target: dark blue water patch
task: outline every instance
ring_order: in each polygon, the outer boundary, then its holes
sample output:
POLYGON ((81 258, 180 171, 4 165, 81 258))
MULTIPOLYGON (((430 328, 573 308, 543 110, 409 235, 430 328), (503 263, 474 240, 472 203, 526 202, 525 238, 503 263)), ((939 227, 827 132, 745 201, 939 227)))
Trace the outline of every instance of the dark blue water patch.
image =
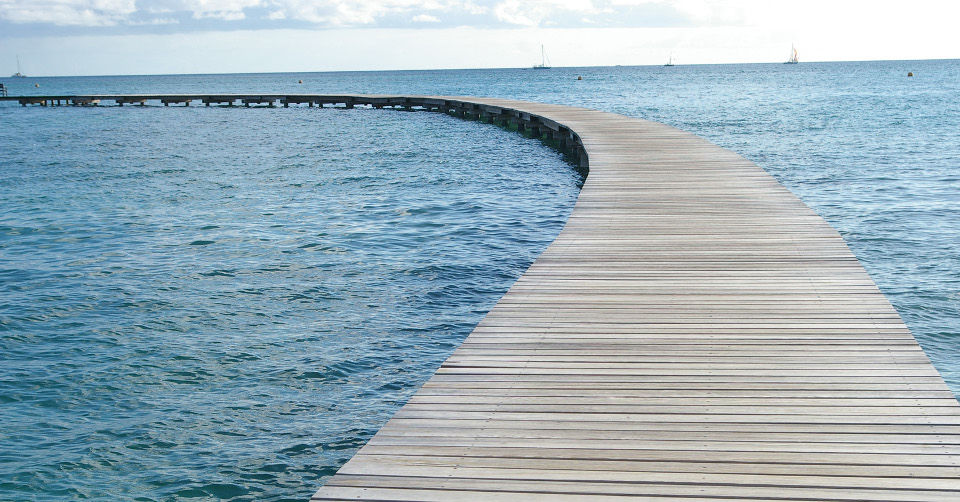
POLYGON ((129 109, 79 109, 14 110, 0 136, 4 182, 0 189, 0 392, 4 406, 1 498, 21 500, 94 499, 303 500, 360 447, 436 368, 558 232, 577 195, 578 174, 555 151, 497 128, 433 114, 364 110, 129 109))

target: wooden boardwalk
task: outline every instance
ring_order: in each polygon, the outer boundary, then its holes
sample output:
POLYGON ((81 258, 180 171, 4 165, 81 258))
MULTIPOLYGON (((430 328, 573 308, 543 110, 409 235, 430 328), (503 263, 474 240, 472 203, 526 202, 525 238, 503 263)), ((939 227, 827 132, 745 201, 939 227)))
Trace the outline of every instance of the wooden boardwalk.
POLYGON ((416 395, 314 496, 312 500, 623 500, 805 500, 960 501, 960 407, 900 319, 834 229, 755 164, 692 135, 664 125, 586 109, 485 99, 472 101, 515 114, 537 116, 566 127, 580 140, 589 160, 589 175, 565 229, 416 395))
POLYGON ((592 110, 494 99, 385 96, 175 96, 73 96, 77 105, 103 101, 225 104, 331 104, 428 109, 505 123, 553 139, 589 164, 589 175, 564 230, 420 391, 315 495, 312 500, 503 501, 645 500, 852 501, 960 501, 960 406, 893 309, 834 230, 760 168, 737 155, 672 127, 592 110))

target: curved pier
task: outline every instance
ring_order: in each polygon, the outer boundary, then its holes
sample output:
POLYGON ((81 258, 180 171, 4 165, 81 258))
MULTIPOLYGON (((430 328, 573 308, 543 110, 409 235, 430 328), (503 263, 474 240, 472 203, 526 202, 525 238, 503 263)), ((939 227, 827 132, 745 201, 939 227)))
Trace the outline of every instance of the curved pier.
POLYGON ((588 109, 494 99, 386 96, 71 96, 76 104, 116 103, 295 104, 420 108, 497 121, 554 141, 576 154, 591 170, 565 228, 419 392, 315 495, 312 500, 541 500, 781 500, 960 501, 960 406, 894 310, 832 228, 758 166, 729 151, 665 125, 588 109))
POLYGON ((590 173, 564 230, 415 396, 314 496, 312 500, 544 500, 663 499, 960 501, 960 407, 899 317, 833 228, 754 163, 690 134, 660 124, 587 109, 489 99, 472 99, 472 103, 560 125, 582 146, 590 173))

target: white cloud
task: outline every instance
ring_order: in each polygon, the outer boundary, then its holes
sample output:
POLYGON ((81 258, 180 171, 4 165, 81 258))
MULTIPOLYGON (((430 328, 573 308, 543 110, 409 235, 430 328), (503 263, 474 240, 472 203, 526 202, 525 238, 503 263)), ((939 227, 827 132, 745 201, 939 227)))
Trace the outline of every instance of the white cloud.
POLYGON ((881 25, 889 38, 958 17, 960 4, 931 0, 913 0, 910 9, 862 0, 807 0, 802 6, 764 0, 0 0, 0 31, 12 24, 44 24, 52 26, 46 33, 77 33, 77 28, 66 30, 57 27, 118 27, 109 33, 135 34, 150 30, 139 26, 178 23, 184 31, 200 26, 204 29, 272 29, 289 27, 293 22, 314 24, 318 28, 409 28, 433 23, 436 27, 471 26, 485 28, 542 28, 560 26, 565 28, 656 27, 746 27, 779 31, 788 45, 792 38, 799 44, 803 35, 834 39, 842 35, 850 39, 881 25))
MULTIPOLYGON (((245 19, 245 9, 262 5, 260 0, 153 0, 147 6, 138 8, 136 0, 0 0, 0 20, 18 24, 29 23, 42 23, 63 26, 112 26, 122 24, 134 25, 153 24, 154 22, 137 19, 136 14, 144 15, 186 13, 197 19, 212 18, 226 20, 236 20, 245 19)), ((165 22, 161 18, 158 23, 165 22)))
POLYGON ((413 22, 424 23, 439 23, 440 19, 434 16, 425 14, 421 14, 413 17, 412 20, 413 22))
POLYGON ((518 26, 536 26, 542 24, 547 16, 573 13, 579 18, 598 11, 590 0, 153 0, 137 4, 137 0, 0 0, 0 20, 16 23, 48 23, 58 25, 101 26, 123 24, 143 24, 143 18, 153 15, 189 17, 195 19, 218 19, 226 21, 253 20, 258 17, 276 21, 283 20, 304 21, 329 27, 348 27, 379 26, 383 23, 395 23, 404 19, 419 22, 437 22, 442 18, 477 21, 490 25, 501 23, 518 26), (268 13, 257 12, 254 17, 252 9, 265 9, 268 13))
POLYGON ((526 27, 535 27, 543 24, 548 15, 556 15, 562 13, 590 14, 599 12, 599 9, 595 8, 590 0, 505 0, 496 4, 493 9, 496 17, 499 21, 509 24, 526 27))
POLYGON ((774 2, 751 0, 675 0, 671 3, 680 12, 697 25, 706 26, 741 25, 745 23, 749 12, 754 9, 760 9, 767 5, 773 5, 779 10, 783 10, 783 7, 778 5, 774 2))
POLYGON ((473 2, 468 0, 464 2, 451 1, 450 4, 451 9, 457 8, 469 14, 474 15, 479 15, 487 13, 490 10, 486 7, 477 5, 473 2))
POLYGON ((155 4, 163 5, 175 12, 189 12, 194 19, 218 19, 226 21, 238 21, 246 18, 245 9, 259 7, 264 3, 260 0, 154 0, 155 4))
POLYGON ((165 18, 153 18, 146 21, 135 21, 128 23, 133 26, 144 25, 151 25, 155 26, 164 25, 172 25, 179 24, 179 20, 175 19, 165 18))
POLYGON ((243 11, 211 11, 206 10, 202 11, 197 11, 192 14, 195 19, 218 19, 226 21, 236 21, 245 19, 246 17, 243 11))
POLYGON ((109 26, 117 24, 123 21, 136 11, 135 0, 0 0, 0 19, 15 23, 47 23, 62 26, 80 25, 85 26, 109 26))
POLYGON ((376 24, 377 20, 389 14, 409 12, 416 10, 422 11, 434 5, 434 1, 408 0, 355 0, 351 1, 333 0, 316 1, 312 0, 267 0, 271 7, 276 8, 274 12, 282 14, 287 19, 296 20, 337 27, 362 26, 376 24))

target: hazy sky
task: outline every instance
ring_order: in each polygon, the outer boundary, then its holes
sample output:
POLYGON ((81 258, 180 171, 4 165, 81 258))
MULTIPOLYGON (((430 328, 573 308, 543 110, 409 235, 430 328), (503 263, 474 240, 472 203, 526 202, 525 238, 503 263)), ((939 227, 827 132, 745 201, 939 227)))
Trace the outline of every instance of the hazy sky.
POLYGON ((124 0, 0 0, 0 76, 14 73, 18 54, 27 75, 136 74, 521 67, 539 63, 540 45, 544 43, 553 66, 662 64, 673 53, 678 63, 784 62, 794 43, 802 61, 960 58, 955 26, 960 15, 960 2, 924 0, 906 2, 825 0, 786 2, 775 0, 124 0))

